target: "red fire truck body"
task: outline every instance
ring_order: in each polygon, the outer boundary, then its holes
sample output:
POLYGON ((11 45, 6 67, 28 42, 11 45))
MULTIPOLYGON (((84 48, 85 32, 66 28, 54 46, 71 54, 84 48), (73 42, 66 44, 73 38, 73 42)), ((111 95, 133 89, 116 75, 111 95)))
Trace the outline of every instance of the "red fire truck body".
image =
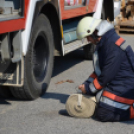
MULTIPOLYGON (((92 13, 95 12, 95 8, 97 3, 97 0, 91 0, 89 4, 85 6, 73 9, 67 10, 64 9, 64 0, 60 0, 59 5, 57 2, 58 9, 56 10, 60 10, 61 14, 60 15, 61 19, 63 20, 72 18, 84 15, 88 13, 92 13), (60 9, 59 8, 60 6, 60 9)), ((28 11, 30 4, 30 0, 25 0, 24 11, 24 17, 22 18, 5 21, 1 21, 0 23, 1 31, 0 29, 0 34, 8 32, 17 31, 15 30, 25 29, 26 21, 28 13, 29 9, 28 11)), ((42 6, 45 4, 49 4, 47 3, 48 1, 46 0, 42 6)), ((52 1, 52 2, 49 3, 53 3, 55 6, 55 2, 53 2, 53 0, 52 1)), ((39 0, 35 1, 38 2, 38 1, 39 0)))
POLYGON ((76 34, 76 28, 79 21, 81 19, 85 16, 92 16, 99 8, 101 13, 101 17, 105 19, 109 18, 109 19, 113 20, 113 1, 109 0, 109 2, 106 0, 44 0, 1 0, 0 3, 0 54, 1 57, 0 61, 0 94, 5 95, 9 95, 10 91, 14 97, 21 99, 26 99, 30 100, 34 99, 38 97, 45 92, 48 87, 51 78, 53 63, 54 56, 63 56, 68 53, 79 48, 84 47, 87 58, 92 58, 90 53, 93 48, 89 43, 86 38, 82 40, 78 40, 76 34))

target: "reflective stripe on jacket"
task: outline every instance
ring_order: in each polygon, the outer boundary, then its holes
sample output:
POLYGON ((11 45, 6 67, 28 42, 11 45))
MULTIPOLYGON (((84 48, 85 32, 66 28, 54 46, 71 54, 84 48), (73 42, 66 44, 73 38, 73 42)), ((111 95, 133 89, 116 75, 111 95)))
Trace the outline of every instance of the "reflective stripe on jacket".
POLYGON ((100 100, 100 102, 106 103, 106 104, 111 106, 117 108, 124 110, 125 110, 129 109, 130 111, 130 119, 133 119, 134 117, 134 99, 132 100, 133 99, 129 99, 115 95, 107 91, 104 91, 100 100))

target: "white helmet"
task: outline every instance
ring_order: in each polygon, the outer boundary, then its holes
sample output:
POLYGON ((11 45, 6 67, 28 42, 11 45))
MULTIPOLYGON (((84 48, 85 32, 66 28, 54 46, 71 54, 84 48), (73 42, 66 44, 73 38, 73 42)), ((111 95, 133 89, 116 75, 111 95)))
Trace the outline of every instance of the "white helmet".
POLYGON ((112 24, 106 20, 94 19, 96 18, 90 17, 86 17, 82 19, 79 23, 77 27, 77 35, 78 39, 81 39, 93 34, 94 31, 97 30, 98 30, 98 31, 97 35, 100 36, 104 35, 108 30, 109 32, 109 30, 114 28, 113 24, 112 24))
POLYGON ((76 30, 78 39, 81 39, 90 35, 93 34, 93 33, 98 25, 100 24, 101 20, 100 19, 96 19, 92 17, 86 17, 82 19, 79 23, 77 27, 77 32, 76 30))

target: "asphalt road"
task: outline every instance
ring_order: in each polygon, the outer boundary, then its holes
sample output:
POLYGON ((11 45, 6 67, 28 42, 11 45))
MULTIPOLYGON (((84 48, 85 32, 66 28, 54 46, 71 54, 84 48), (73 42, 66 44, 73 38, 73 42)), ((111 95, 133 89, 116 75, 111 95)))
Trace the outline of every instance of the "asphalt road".
MULTIPOLYGON (((65 103, 70 94, 76 93, 75 87, 82 83, 89 75, 93 70, 92 61, 84 60, 83 55, 83 50, 78 50, 64 57, 56 57, 55 59, 53 76, 52 77, 51 82, 46 94, 34 101, 18 101, 14 99, 0 99, 0 134, 134 134, 134 120, 123 122, 107 123, 103 123, 96 120, 92 118, 88 119, 79 119, 73 118, 68 116, 65 110, 65 103), (70 79, 74 81, 74 83, 69 83, 67 82, 59 84, 55 84, 58 82, 67 80, 70 79)), ((134 35, 129 36, 123 35, 123 36, 134 49, 134 35)))

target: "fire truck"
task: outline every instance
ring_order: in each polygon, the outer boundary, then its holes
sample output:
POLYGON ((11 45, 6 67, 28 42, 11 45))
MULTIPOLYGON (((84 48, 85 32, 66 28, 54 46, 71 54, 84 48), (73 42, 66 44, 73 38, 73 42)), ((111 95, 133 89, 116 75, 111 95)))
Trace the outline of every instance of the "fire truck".
POLYGON ((83 17, 88 16, 92 16, 95 14, 100 17, 98 18, 107 19, 113 22, 114 18, 114 7, 113 0, 0 0, 0 95, 9 95, 10 93, 15 97, 19 99, 28 100, 32 100, 37 98, 46 92, 49 85, 52 73, 54 56, 64 56, 69 53, 77 49, 82 48, 85 52, 85 57, 89 59, 92 57, 91 54, 93 50, 93 45, 89 45, 89 43, 86 38, 78 41, 76 34, 76 28, 78 23, 83 17))

